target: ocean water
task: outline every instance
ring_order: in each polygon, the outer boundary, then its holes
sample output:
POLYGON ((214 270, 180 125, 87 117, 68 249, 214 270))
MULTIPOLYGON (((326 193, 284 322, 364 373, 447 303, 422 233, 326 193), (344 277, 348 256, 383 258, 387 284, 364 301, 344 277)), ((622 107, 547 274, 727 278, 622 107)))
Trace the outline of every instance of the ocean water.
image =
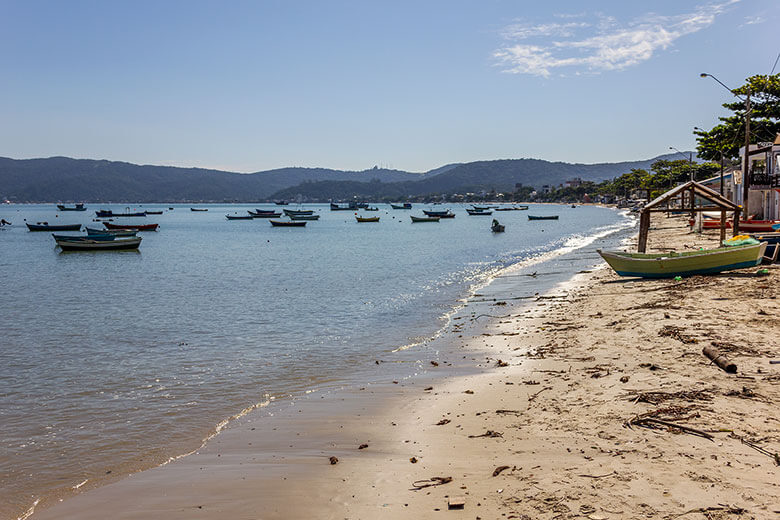
POLYGON ((409 215, 421 215, 422 204, 409 212, 380 204, 379 223, 356 223, 353 211, 330 212, 327 205, 306 205, 322 216, 301 228, 273 228, 266 219, 227 221, 225 214, 272 206, 206 205, 208 212, 191 212, 189 206, 147 205, 145 209, 165 209, 165 213, 126 221, 161 224, 158 232, 138 234, 144 239, 138 252, 62 253, 48 233, 29 233, 23 222, 93 223, 94 209, 125 210, 125 205, 89 205, 87 213, 58 212, 53 205, 0 205, 0 216, 15 225, 0 232, 0 408, 0 518, 18 518, 39 499, 51 499, 89 480, 150 467, 198 448, 234 415, 315 389, 370 382, 376 358, 390 359, 399 377, 414 371, 418 346, 438 333, 455 307, 478 287, 509 268, 542 261, 558 275, 539 281, 539 291, 583 266, 576 252, 598 240, 616 237, 634 224, 627 216, 609 208, 532 205, 528 211, 497 212, 491 217, 468 216, 461 205, 448 205, 458 217, 436 223, 411 224, 409 215), (559 221, 527 221, 527 215, 560 215, 559 221), (506 225, 506 233, 490 233, 493 216, 506 225))

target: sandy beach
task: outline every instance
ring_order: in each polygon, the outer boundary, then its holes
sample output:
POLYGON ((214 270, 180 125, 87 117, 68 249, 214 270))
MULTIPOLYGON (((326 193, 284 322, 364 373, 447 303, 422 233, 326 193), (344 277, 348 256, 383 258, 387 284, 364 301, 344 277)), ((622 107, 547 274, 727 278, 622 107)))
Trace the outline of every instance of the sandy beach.
MULTIPOLYGON (((780 419, 776 415, 780 389, 779 343, 780 270, 770 265, 766 275, 754 268, 679 281, 624 279, 603 268, 577 274, 570 282, 532 300, 517 299, 510 279, 500 280, 490 298, 477 296, 456 316, 443 340, 449 342, 446 358, 422 359, 430 369, 418 377, 327 395, 311 395, 269 412, 260 410, 235 422, 197 453, 95 489, 34 512, 31 519, 340 518, 602 519, 633 518, 683 519, 777 518, 780 513, 780 419), (715 346, 739 367, 736 374, 725 373, 701 353, 705 346, 715 346)), ((718 233, 690 234, 681 217, 654 216, 647 250, 714 248, 718 233)))

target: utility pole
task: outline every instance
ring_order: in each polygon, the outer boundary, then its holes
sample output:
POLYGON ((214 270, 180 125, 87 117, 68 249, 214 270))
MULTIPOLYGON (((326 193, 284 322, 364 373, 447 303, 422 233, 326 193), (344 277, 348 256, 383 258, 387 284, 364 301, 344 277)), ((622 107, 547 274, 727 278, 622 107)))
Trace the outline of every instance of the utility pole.
MULTIPOLYGON (((742 218, 747 219, 749 215, 748 203, 749 201, 749 158, 750 132, 750 117, 751 105, 750 103, 751 91, 750 87, 748 87, 746 99, 745 124, 745 146, 743 171, 742 175, 743 187, 743 201, 742 218)), ((738 229, 738 221, 735 221, 735 230, 738 229)))

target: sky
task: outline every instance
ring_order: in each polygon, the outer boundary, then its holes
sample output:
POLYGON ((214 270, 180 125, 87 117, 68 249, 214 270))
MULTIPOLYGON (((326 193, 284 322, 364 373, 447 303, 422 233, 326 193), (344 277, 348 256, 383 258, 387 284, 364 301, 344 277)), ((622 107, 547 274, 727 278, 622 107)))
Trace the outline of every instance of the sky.
POLYGON ((0 0, 0 156, 18 158, 62 156, 251 172, 291 166, 362 170, 376 166, 422 172, 450 163, 513 158, 589 163, 641 160, 678 150, 694 150, 693 127, 712 128, 732 94, 700 72, 709 72, 733 89, 751 75, 771 73, 780 49, 778 0, 646 1, 395 0, 391 1, 294 0, 216 1, 181 0, 85 1, 0 0))

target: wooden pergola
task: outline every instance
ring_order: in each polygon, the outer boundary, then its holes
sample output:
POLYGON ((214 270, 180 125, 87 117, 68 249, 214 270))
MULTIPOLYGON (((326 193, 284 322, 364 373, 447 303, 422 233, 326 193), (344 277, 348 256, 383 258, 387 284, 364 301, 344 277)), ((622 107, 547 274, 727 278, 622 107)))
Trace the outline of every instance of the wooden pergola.
POLYGON ((708 187, 695 181, 690 181, 668 191, 647 204, 640 212, 640 224, 638 246, 638 252, 642 253, 646 252, 647 238, 650 225, 650 214, 656 212, 669 212, 668 203, 673 200, 688 195, 689 206, 679 208, 693 215, 698 212, 720 212, 720 240, 722 244, 726 237, 726 212, 734 212, 733 229, 733 237, 739 233, 739 222, 741 207, 708 187), (697 197, 705 202, 695 205, 697 197), (659 208, 665 203, 667 207, 659 208))

